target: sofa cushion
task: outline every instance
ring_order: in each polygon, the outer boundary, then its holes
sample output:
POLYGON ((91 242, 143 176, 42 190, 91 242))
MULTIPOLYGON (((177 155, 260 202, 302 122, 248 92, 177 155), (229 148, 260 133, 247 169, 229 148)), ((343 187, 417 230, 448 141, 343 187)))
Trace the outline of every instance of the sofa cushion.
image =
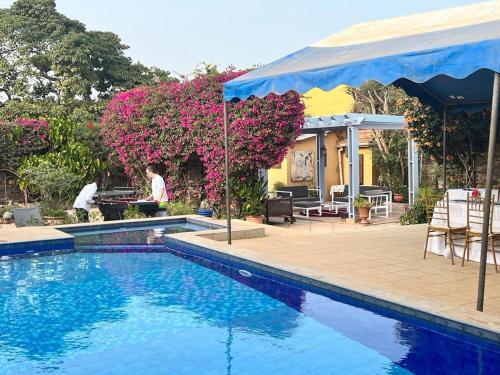
POLYGON ((305 202, 315 202, 319 201, 319 198, 317 197, 301 197, 297 198, 292 198, 293 202, 298 202, 296 201, 305 202))
POLYGON ((381 189, 375 189, 371 190, 368 190, 362 193, 363 195, 368 196, 382 195, 384 191, 381 189))
MULTIPOLYGON (((307 198, 308 196, 308 187, 306 186, 291 186, 287 187, 284 187, 277 190, 282 191, 290 192, 292 193, 292 197, 293 199, 302 198, 307 198)), ((284 197, 289 196, 288 194, 284 193, 279 193, 278 191, 277 196, 280 197, 284 197)))

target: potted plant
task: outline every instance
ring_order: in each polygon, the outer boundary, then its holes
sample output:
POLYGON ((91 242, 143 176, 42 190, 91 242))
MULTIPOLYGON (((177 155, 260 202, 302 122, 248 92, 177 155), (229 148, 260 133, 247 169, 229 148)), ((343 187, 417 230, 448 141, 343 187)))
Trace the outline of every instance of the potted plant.
POLYGON ((213 211, 208 201, 206 200, 202 200, 199 207, 197 211, 197 214, 205 217, 212 217, 213 215, 213 211))
POLYGON ((392 183, 392 187, 393 197, 394 202, 399 203, 403 202, 404 198, 405 185, 403 185, 400 181, 396 181, 392 183))
POLYGON ((246 221, 262 224, 264 220, 265 204, 266 197, 265 190, 265 185, 263 179, 256 176, 253 178, 247 178, 244 182, 240 182, 235 191, 236 196, 240 207, 240 216, 244 217, 246 221))
POLYGON ((366 198, 362 197, 358 195, 358 196, 354 198, 353 202, 353 206, 358 209, 358 214, 360 218, 360 223, 363 224, 369 224, 368 220, 370 210, 372 206, 371 202, 366 198))

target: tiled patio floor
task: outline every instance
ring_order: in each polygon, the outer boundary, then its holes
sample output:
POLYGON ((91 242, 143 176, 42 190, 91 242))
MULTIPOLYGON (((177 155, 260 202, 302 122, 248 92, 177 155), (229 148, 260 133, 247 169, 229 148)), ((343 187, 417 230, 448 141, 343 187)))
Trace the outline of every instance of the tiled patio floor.
MULTIPOLYGON (((364 227, 359 225, 335 223, 324 221, 310 221, 300 220, 295 224, 286 227, 266 226, 266 236, 262 238, 245 239, 234 241, 232 245, 197 239, 196 243, 233 255, 346 288, 435 314, 481 326, 500 332, 500 273, 496 274, 493 267, 489 265, 487 269, 487 285, 485 299, 485 312, 476 312, 478 264, 473 262, 466 263, 465 268, 457 258, 454 267, 449 259, 431 253, 426 260, 422 259, 426 225, 402 226, 395 224, 373 225, 364 227)), ((181 235, 187 239, 191 234, 186 233, 181 235)))

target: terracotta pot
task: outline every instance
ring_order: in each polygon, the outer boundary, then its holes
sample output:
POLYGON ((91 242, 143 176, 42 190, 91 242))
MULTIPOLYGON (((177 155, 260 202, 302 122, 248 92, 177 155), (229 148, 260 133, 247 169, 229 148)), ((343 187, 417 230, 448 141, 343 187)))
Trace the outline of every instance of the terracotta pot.
POLYGON ((360 224, 369 224, 368 220, 370 209, 370 207, 360 207, 356 209, 358 209, 358 213, 360 220, 360 224))
POLYGON ((64 224, 64 217, 58 217, 46 216, 45 215, 44 220, 47 224, 48 225, 60 225, 64 224))
POLYGON ((264 216, 262 215, 254 216, 250 215, 245 217, 245 220, 249 222, 258 224, 262 224, 264 220, 264 216))
POLYGON ((393 197, 394 202, 399 203, 401 203, 402 202, 404 197, 403 194, 394 194, 393 197))

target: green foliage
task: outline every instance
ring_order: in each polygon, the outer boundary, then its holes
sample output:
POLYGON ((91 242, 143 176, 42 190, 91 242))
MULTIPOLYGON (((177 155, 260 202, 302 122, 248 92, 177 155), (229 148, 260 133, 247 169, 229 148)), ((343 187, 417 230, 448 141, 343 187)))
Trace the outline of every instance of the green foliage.
POLYGON ((156 84, 160 80, 172 80, 168 73, 157 68, 150 69, 133 61, 124 54, 128 48, 115 33, 87 30, 84 24, 76 20, 72 20, 57 11, 55 0, 16 0, 9 9, 0 9, 0 93, 4 99, 3 108, 0 104, 0 116, 51 116, 76 116, 72 119, 97 119, 100 105, 94 106, 101 99, 106 99, 118 91, 144 84, 156 84), (21 111, 17 115, 10 113, 21 111))
MULTIPOLYGON (((475 186, 476 176, 475 162, 477 157, 487 149, 489 134, 488 130, 490 118, 489 110, 473 113, 463 112, 449 115, 447 121, 446 136, 447 162, 449 166, 449 176, 451 180, 451 185, 462 185, 475 186), (452 172, 458 169, 458 175, 452 172)), ((418 142, 420 151, 429 156, 433 160, 441 164, 443 156, 443 115, 435 111, 429 106, 423 106, 414 98, 409 98, 401 102, 401 107, 404 111, 408 127, 414 139, 418 142)))
POLYGON ((355 197, 353 201, 353 207, 358 208, 370 208, 372 207, 372 203, 366 198, 359 195, 355 197))
MULTIPOLYGON (((391 183, 395 178, 404 181, 406 180, 407 146, 407 137, 406 132, 390 130, 381 130, 375 129, 371 131, 373 158, 373 164, 379 172, 379 184, 388 186, 393 190, 391 183)), ((400 103, 409 98, 404 91, 392 85, 388 85, 384 86, 375 81, 368 81, 357 88, 351 88, 347 90, 353 97, 355 101, 353 108, 353 112, 379 114, 401 114, 400 103)))
POLYGON ((63 224, 75 224, 79 222, 78 218, 76 213, 68 214, 66 211, 65 214, 63 224))
POLYGON ((413 206, 407 209, 405 213, 400 216, 399 221, 401 225, 406 225, 421 224, 426 222, 426 217, 425 202, 422 200, 417 200, 413 206))
POLYGON ((139 206, 135 205, 131 205, 133 206, 129 206, 124 212, 124 218, 127 219, 141 219, 146 217, 146 215, 142 212, 139 210, 139 206))
POLYGON ((43 222, 39 219, 34 216, 32 216, 27 220, 26 221, 26 226, 39 226, 43 225, 43 222))
MULTIPOLYGON (((427 222, 426 201, 427 197, 438 193, 428 186, 420 188, 414 204, 413 206, 407 209, 405 213, 400 216, 399 221, 401 225, 405 225, 422 224, 427 222)), ((429 202, 429 204, 435 204, 435 202, 429 202)))
POLYGON ((49 120, 50 151, 46 153, 37 155, 31 155, 24 159, 21 165, 21 170, 32 169, 36 168, 41 165, 50 165, 65 168, 75 175, 79 177, 79 181, 73 185, 71 190, 74 194, 81 188, 84 183, 93 179, 98 173, 106 171, 109 165, 105 156, 102 150, 105 146, 102 146, 100 151, 98 146, 92 148, 90 144, 87 145, 77 139, 77 133, 81 139, 86 140, 79 125, 62 118, 57 118, 49 120))
POLYGON ((0 169, 6 169, 14 171, 20 166, 22 161, 26 156, 33 155, 38 155, 44 153, 49 149, 48 133, 45 121, 29 120, 30 124, 21 124, 22 120, 18 119, 13 121, 0 121, 0 169), (39 126, 42 124, 46 126, 39 126))
POLYGON ((48 163, 42 163, 34 167, 28 167, 20 169, 20 187, 34 193, 39 194, 44 206, 52 209, 63 208, 65 203, 73 196, 74 186, 81 183, 81 179, 66 167, 62 166, 55 166, 48 163))
POLYGON ((238 217, 242 218, 246 216, 258 216, 264 214, 265 210, 265 202, 266 198, 265 191, 265 184, 262 178, 254 175, 241 182, 234 188, 234 192, 238 207, 238 217))
POLYGON ((61 217, 65 218, 68 214, 67 213, 64 209, 60 208, 56 208, 46 204, 45 202, 42 202, 41 208, 41 212, 42 216, 53 217, 61 217))
POLYGON ((193 213, 193 209, 190 205, 186 203, 181 201, 176 201, 178 202, 167 202, 167 204, 166 209, 169 216, 189 215, 193 213))
POLYGON ((407 189, 400 179, 394 178, 396 179, 393 179, 390 185, 391 186, 391 190, 393 193, 394 194, 402 194, 404 195, 407 189))

